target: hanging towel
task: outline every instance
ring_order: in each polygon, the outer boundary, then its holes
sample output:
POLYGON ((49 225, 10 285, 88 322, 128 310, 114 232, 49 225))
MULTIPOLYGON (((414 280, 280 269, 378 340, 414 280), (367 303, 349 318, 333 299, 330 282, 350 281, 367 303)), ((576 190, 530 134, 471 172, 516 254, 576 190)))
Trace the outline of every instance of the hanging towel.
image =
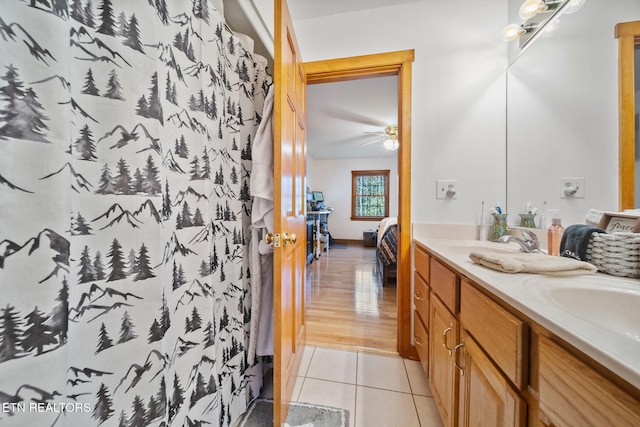
POLYGON ((274 231, 274 211, 273 156, 273 86, 272 84, 265 99, 262 120, 256 132, 252 149, 252 170, 250 180, 250 194, 253 198, 249 256, 252 275, 252 308, 250 324, 248 355, 248 363, 253 365, 256 355, 273 355, 273 247, 265 243, 263 238, 266 233, 274 231))
POLYGON ((567 227, 565 230, 562 237, 560 247, 560 256, 576 259, 582 261, 586 261, 586 255, 590 238, 594 232, 603 233, 607 232, 599 228, 588 225, 577 224, 567 227))
POLYGON ((568 258, 555 256, 549 256, 542 254, 537 254, 516 252, 511 253, 487 251, 471 252, 469 256, 473 262, 495 270, 507 273, 531 273, 558 276, 570 276, 586 274, 593 274, 597 271, 596 267, 589 263, 568 258))

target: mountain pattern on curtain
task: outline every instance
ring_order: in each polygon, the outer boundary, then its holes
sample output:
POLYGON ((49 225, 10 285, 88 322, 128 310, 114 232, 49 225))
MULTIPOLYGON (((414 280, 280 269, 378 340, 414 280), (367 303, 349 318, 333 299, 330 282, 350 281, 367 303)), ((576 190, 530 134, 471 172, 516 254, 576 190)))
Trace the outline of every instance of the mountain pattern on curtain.
POLYGON ((0 426, 191 426, 232 424, 262 388, 262 363, 247 366, 246 357, 251 300, 247 234, 251 209, 248 186, 251 169, 251 147, 271 78, 266 71, 266 60, 246 50, 224 24, 223 13, 212 1, 200 0, 2 0, 0 20, 0 426))

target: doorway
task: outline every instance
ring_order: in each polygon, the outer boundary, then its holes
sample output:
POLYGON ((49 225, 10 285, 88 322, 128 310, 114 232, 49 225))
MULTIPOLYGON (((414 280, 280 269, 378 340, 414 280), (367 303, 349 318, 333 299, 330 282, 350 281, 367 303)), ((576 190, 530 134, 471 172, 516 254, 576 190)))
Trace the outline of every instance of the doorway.
POLYGON ((397 351, 401 357, 416 358, 415 349, 411 343, 411 216, 410 212, 411 172, 411 68, 414 57, 413 50, 386 53, 306 63, 304 67, 308 85, 376 77, 397 76, 398 93, 398 137, 400 144, 397 155, 398 167, 398 230, 397 272, 396 284, 397 294, 397 351))

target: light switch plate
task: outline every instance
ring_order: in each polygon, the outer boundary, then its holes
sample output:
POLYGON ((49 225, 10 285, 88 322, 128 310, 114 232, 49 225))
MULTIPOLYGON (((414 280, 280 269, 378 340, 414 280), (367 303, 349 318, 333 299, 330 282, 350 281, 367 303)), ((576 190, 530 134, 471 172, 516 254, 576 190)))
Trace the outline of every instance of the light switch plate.
POLYGON ((561 199, 570 199, 585 198, 585 177, 561 177, 559 185, 559 194, 561 199))
POLYGON ((437 185, 436 194, 436 199, 457 199, 458 185, 457 180, 436 180, 436 187, 437 185))

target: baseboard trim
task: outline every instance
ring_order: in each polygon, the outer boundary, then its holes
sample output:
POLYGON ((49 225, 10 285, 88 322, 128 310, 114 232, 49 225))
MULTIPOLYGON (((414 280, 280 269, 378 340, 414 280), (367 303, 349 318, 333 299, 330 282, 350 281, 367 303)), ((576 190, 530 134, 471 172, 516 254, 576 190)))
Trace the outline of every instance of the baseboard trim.
POLYGON ((351 245, 358 245, 363 246, 363 240, 359 239, 335 239, 333 240, 337 243, 351 245))

